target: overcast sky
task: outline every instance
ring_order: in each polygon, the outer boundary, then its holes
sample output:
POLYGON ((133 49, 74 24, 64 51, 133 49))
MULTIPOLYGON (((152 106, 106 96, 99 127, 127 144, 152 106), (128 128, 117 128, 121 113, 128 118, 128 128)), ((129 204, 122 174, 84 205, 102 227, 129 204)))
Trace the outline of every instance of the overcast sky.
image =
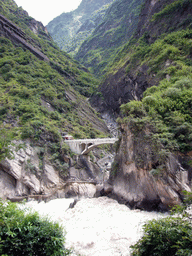
POLYGON ((62 13, 64 12, 68 12, 77 8, 82 0, 15 0, 15 1, 19 7, 22 6, 24 10, 26 10, 30 16, 31 16, 37 20, 37 21, 41 21, 44 25, 45 26, 47 25, 49 21, 58 16, 62 13))

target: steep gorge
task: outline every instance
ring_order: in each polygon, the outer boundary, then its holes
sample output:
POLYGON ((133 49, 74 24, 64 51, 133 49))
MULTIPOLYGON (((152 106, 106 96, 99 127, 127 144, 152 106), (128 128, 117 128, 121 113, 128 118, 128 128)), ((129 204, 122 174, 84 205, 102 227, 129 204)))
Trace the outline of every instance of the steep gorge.
POLYGON ((134 32, 137 26, 141 7, 143 0, 133 0, 129 1, 123 0, 115 0, 107 10, 105 15, 102 21, 95 29, 91 35, 85 40, 78 51, 74 57, 81 63, 91 70, 95 74, 98 76, 107 72, 108 68, 111 64, 119 51, 121 51, 122 46, 130 39, 134 32))
POLYGON ((101 113, 109 112, 116 117, 121 116, 118 120, 122 136, 117 147, 117 153, 111 176, 111 184, 113 188, 113 195, 121 201, 133 207, 144 209, 168 209, 172 205, 179 203, 183 198, 182 190, 190 191, 191 181, 191 170, 190 159, 192 142, 190 137, 192 125, 191 96, 191 51, 189 46, 191 38, 191 1, 184 0, 172 1, 157 1, 147 0, 143 5, 137 28, 133 36, 117 55, 114 60, 112 65, 99 88, 99 92, 92 97, 92 103, 101 113))
POLYGON ((77 9, 68 13, 64 13, 52 20, 47 26, 49 32, 53 38, 60 48, 73 56, 75 55, 82 43, 88 36, 92 34, 93 30, 101 23, 104 17, 105 13, 107 9, 114 0, 94 0, 90 1, 86 0, 82 0, 82 1, 77 9))
MULTIPOLYGON (((109 110, 114 113, 119 113, 121 104, 126 103, 131 100, 141 100, 143 96, 143 92, 148 88, 154 85, 158 85, 162 79, 169 76, 169 72, 165 70, 175 64, 169 58, 170 56, 162 57, 162 61, 155 71, 152 66, 154 61, 148 59, 148 51, 151 50, 147 47, 154 44, 157 40, 165 37, 175 31, 184 30, 191 27, 191 20, 189 17, 191 13, 191 6, 186 0, 186 7, 185 5, 180 9, 179 1, 170 1, 169 4, 178 2, 178 6, 166 14, 158 15, 165 8, 166 10, 167 1, 145 1, 138 21, 138 25, 131 40, 127 40, 127 42, 113 60, 112 68, 111 66, 98 90, 101 94, 97 93, 97 95, 93 97, 92 101, 96 103, 95 106, 99 105, 100 111, 109 110), (103 97, 105 101, 101 101, 103 97), (158 14, 155 17, 154 14, 158 14), (98 96, 102 95, 102 97, 98 96)), ((155 58, 155 54, 158 55, 158 50, 157 50, 151 58, 155 58)), ((187 56, 185 57, 190 59, 190 53, 186 52, 187 56)), ((168 40, 165 40, 165 45, 168 40)))
MULTIPOLYGON (((121 136, 116 146, 116 155, 109 181, 95 193, 95 187, 90 186, 90 195, 108 195, 134 208, 153 210, 167 210, 172 206, 181 202, 184 190, 190 191, 191 181, 192 119, 191 102, 192 98, 191 39, 191 16, 192 6, 189 0, 165 1, 146 0, 141 7, 142 1, 132 1, 116 0, 107 10, 102 23, 98 25, 91 36, 84 42, 76 56, 81 56, 81 62, 97 75, 104 74, 102 83, 97 90, 98 80, 94 78, 88 70, 59 50, 47 33, 41 26, 34 31, 30 25, 35 22, 24 12, 15 7, 14 11, 21 14, 21 19, 28 20, 29 28, 21 22, 22 27, 29 36, 27 40, 47 57, 46 61, 40 60, 26 49, 11 38, 6 33, 2 33, 1 41, 3 45, 1 52, 3 58, 1 68, 2 91, 5 97, 1 106, 1 126, 6 125, 15 138, 27 139, 33 143, 33 148, 25 142, 27 147, 15 154, 15 160, 1 163, 1 173, 13 189, 13 196, 17 195, 22 196, 33 194, 54 192, 56 188, 61 188, 69 172, 69 166, 71 162, 70 174, 88 179, 89 175, 81 161, 77 161, 62 139, 62 133, 71 133, 77 138, 105 136, 108 131, 106 126, 91 107, 84 96, 89 97, 93 106, 103 114, 118 118, 121 136), (19 51, 21 55, 19 59, 14 59, 11 54, 19 51), (33 106, 33 112, 27 108, 27 104, 33 106), (14 172, 15 165, 18 165, 18 173, 14 172), (22 71, 22 78, 17 74, 22 71), (51 179, 52 174, 56 179, 51 179), (12 107, 15 103, 17 108, 12 107), (34 100, 35 104, 31 105, 34 100)), ((84 190, 78 184, 69 188, 68 195, 75 195, 84 190)), ((97 176, 100 170, 88 161, 87 167, 97 176)), ((99 158, 97 154, 91 155, 92 161, 96 163, 99 158)), ((57 190, 56 196, 64 196, 66 192, 57 190)), ((4 11, 3 14, 9 19, 13 15, 4 11)), ((3 0, 7 4, 14 1, 3 0)))
MULTIPOLYGON (((72 167, 73 173, 81 171, 81 175, 84 179, 88 179, 89 177, 81 161, 76 161, 76 157, 65 143, 62 136, 68 133, 72 134, 75 138, 81 138, 103 136, 108 136, 108 129, 104 122, 90 105, 85 97, 90 95, 97 84, 97 80, 82 66, 73 60, 65 53, 61 52, 41 23, 36 21, 27 14, 22 8, 18 8, 14 1, 10 0, 3 0, 0 5, 0 58, 0 132, 0 159, 2 160, 0 164, 1 188, 0 196, 4 199, 9 198, 13 200, 27 198, 44 198, 44 199, 62 196, 66 188, 66 180, 70 177, 69 167, 72 167), (8 155, 10 159, 4 159, 8 155)), ((98 167, 89 165, 96 172, 98 167)))

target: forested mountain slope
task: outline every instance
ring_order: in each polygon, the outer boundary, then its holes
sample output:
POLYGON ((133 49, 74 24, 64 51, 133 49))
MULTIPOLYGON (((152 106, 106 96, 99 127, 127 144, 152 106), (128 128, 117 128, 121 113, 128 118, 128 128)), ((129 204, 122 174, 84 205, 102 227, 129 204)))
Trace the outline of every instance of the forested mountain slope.
POLYGON ((141 6, 144 1, 142 0, 117 0, 108 8, 103 20, 95 29, 91 35, 84 41, 79 50, 75 56, 75 58, 97 75, 105 73, 107 69, 107 67, 116 55, 121 49, 122 46, 130 39, 134 32, 136 28, 138 23, 138 19, 140 12, 141 6))
MULTIPOLYGON (((77 106, 84 105, 84 99, 83 95, 87 96, 91 95, 96 85, 96 80, 78 64, 63 52, 60 51, 54 43, 41 23, 36 22, 33 18, 29 17, 26 12, 19 8, 12 0, 6 0, 2 2, 0 7, 2 16, 0 18, 1 32, 1 58, 0 62, 1 96, 1 120, 5 122, 4 118, 8 116, 12 119, 12 121, 17 123, 21 130, 28 127, 31 122, 40 122, 38 132, 45 129, 46 123, 49 127, 49 122, 53 122, 56 130, 60 127, 63 131, 66 129, 73 133, 72 122, 76 123, 76 130, 79 126, 81 121, 78 112, 77 106), (81 95, 73 89, 75 89, 83 94, 81 95), (49 109, 45 106, 49 104, 49 109)), ((95 115, 90 107, 82 106, 88 113, 84 115, 95 115)), ((82 123, 83 121, 83 113, 82 115, 82 123)), ((90 127, 93 125, 90 122, 90 127)))
POLYGON ((58 48, 42 24, 36 21, 27 14, 22 8, 18 8, 13 0, 4 0, 0 2, 0 132, 0 160, 4 159, 9 153, 9 151, 15 151, 14 159, 1 162, 0 167, 0 178, 1 197, 6 197, 6 195, 27 195, 31 193, 40 193, 43 186, 48 191, 50 187, 54 187, 58 185, 68 173, 69 164, 69 160, 68 156, 71 152, 65 143, 63 143, 62 134, 69 133, 76 138, 92 138, 100 136, 106 136, 108 130, 104 123, 98 116, 96 112, 92 109, 85 96, 90 96, 97 86, 97 81, 86 70, 58 48), (12 147, 8 146, 12 140, 15 144, 12 147))
POLYGON ((78 50, 81 44, 92 32, 102 21, 104 16, 107 9, 114 0, 82 0, 79 6, 76 10, 66 13, 64 13, 52 20, 47 26, 49 32, 55 41, 61 49, 65 51, 71 55, 74 55, 78 50))
POLYGON ((192 1, 188 0, 163 1, 146 0, 143 6, 136 31, 134 35, 116 56, 111 67, 93 100, 93 104, 99 108, 101 112, 109 112, 115 116, 122 115, 118 120, 120 125, 122 136, 117 147, 117 153, 113 168, 112 176, 114 192, 120 198, 124 198, 124 202, 140 208, 152 207, 161 209, 162 205, 168 209, 171 204, 177 204, 182 196, 182 190, 190 190, 186 185, 190 185, 192 174, 191 160, 192 142, 192 59, 191 49, 192 29, 192 1))
POLYGON ((103 136, 103 132, 107 132, 106 127, 89 104, 84 96, 91 96, 92 104, 102 112, 107 112, 115 116, 121 116, 118 120, 122 137, 116 145, 117 152, 111 174, 111 183, 113 187, 113 193, 124 202, 134 207, 166 210, 171 205, 178 204, 182 197, 182 190, 189 190, 191 178, 192 124, 192 59, 191 50, 192 28, 192 0, 169 0, 145 0, 141 8, 141 0, 116 0, 107 11, 104 22, 97 27, 91 37, 83 43, 79 53, 84 49, 85 61, 89 59, 90 67, 96 74, 105 74, 104 81, 97 91, 97 82, 87 70, 68 56, 55 45, 44 27, 29 16, 11 0, 3 0, 0 6, 1 13, 0 20, 1 46, 0 75, 1 95, 0 115, 1 135, 6 134, 5 139, 1 136, 1 155, 6 154, 2 149, 10 150, 3 146, 13 138, 24 142, 26 147, 16 158, 18 162, 18 172, 14 172, 15 161, 0 164, 0 174, 7 180, 10 172, 14 180, 8 182, 14 186, 16 180, 18 194, 22 195, 31 191, 40 194, 42 183, 48 191, 51 186, 59 186, 60 178, 64 176, 70 161, 67 157, 69 150, 63 142, 61 135, 65 132, 71 133, 76 138, 103 136), (33 164, 25 159, 32 154, 33 164))
MULTIPOLYGON (((124 47, 121 52, 117 55, 112 67, 107 76, 104 82, 99 88, 100 92, 105 100, 100 99, 101 110, 109 110, 119 114, 119 108, 122 103, 126 103, 131 100, 136 100, 129 104, 142 104, 138 101, 142 99, 146 113, 152 115, 153 110, 162 119, 170 124, 170 118, 178 114, 182 120, 191 122, 191 106, 189 104, 191 76, 191 64, 192 66, 190 40, 191 42, 191 19, 192 5, 191 1, 185 0, 178 0, 168 4, 166 0, 160 2, 147 0, 141 13, 138 27, 134 36, 124 47)), ((95 96, 95 100, 98 106, 99 96, 95 96)))

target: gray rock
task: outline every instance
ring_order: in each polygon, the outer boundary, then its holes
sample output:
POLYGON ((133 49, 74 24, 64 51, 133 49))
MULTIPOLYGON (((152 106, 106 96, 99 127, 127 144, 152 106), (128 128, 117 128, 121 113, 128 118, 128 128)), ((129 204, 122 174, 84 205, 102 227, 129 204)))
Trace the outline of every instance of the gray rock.
POLYGON ((61 182, 60 181, 58 174, 55 170, 52 165, 48 164, 45 164, 44 169, 44 178, 48 184, 51 183, 49 184, 57 185, 61 182))
MULTIPOLYGON (((177 156, 169 153, 164 160, 164 167, 160 172, 158 169, 158 161, 159 161, 157 152, 153 152, 153 142, 147 134, 149 134, 149 127, 146 127, 135 135, 129 128, 129 124, 127 124, 122 126, 122 136, 116 158, 115 159, 116 166, 112 173, 116 173, 115 176, 111 176, 111 180, 113 183, 113 193, 118 200, 131 206, 131 207, 149 210, 168 210, 172 206, 179 204, 181 201, 183 190, 191 191, 188 185, 187 172, 182 168, 177 156)), ((156 149, 161 151, 161 148, 156 149)))

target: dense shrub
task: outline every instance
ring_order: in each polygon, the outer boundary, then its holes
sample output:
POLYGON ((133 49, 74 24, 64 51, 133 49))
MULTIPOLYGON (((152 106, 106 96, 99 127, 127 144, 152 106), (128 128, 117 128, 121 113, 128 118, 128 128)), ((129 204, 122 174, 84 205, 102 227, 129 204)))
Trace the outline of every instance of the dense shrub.
POLYGON ((64 246, 64 240, 63 231, 59 224, 51 222, 45 218, 40 218, 39 214, 20 210, 16 204, 8 202, 2 202, 1 200, 0 205, 0 255, 8 256, 18 256, 22 255, 35 256, 39 256, 43 255, 50 256, 65 256, 71 254, 64 246))
POLYGON ((138 101, 131 101, 127 104, 125 104, 121 105, 121 110, 123 114, 129 115, 133 115, 134 117, 138 117, 145 116, 145 112, 142 102, 138 101))
POLYGON ((179 256, 183 255, 187 256, 192 255, 192 226, 189 221, 179 217, 176 218, 172 217, 168 217, 160 220, 153 220, 144 226, 144 236, 138 241, 136 245, 132 246, 133 250, 132 256, 150 256, 154 255, 163 256, 167 255, 172 256, 179 255, 179 256))
POLYGON ((6 157, 11 158, 12 158, 12 153, 10 145, 11 144, 12 136, 12 135, 8 129, 8 127, 1 129, 0 127, 0 161, 6 158, 6 157), (7 130, 5 129, 7 128, 7 130))
POLYGON ((191 137, 192 129, 192 103, 192 90, 191 86, 192 82, 192 78, 190 76, 186 77, 182 77, 176 78, 169 81, 166 79, 161 80, 158 86, 154 86, 146 90, 143 95, 143 99, 140 101, 132 101, 128 103, 121 106, 122 113, 126 116, 125 121, 132 118, 132 123, 137 121, 137 125, 138 124, 143 122, 143 117, 146 117, 154 128, 153 130, 154 134, 158 134, 164 140, 161 140, 164 146, 172 150, 178 150, 182 152, 187 152, 192 150, 192 135, 191 137), (171 143, 174 147, 169 148, 171 143), (133 119, 137 117, 137 120, 133 119))
POLYGON ((176 256, 174 255, 183 256, 192 256, 192 230, 191 213, 188 208, 192 202, 192 193, 190 192, 182 191, 185 197, 182 205, 175 206, 172 210, 172 214, 174 214, 174 217, 168 217, 158 220, 153 220, 144 225, 144 236, 133 246, 130 247, 134 250, 132 252, 132 256, 156 256, 154 255, 163 256, 176 256))

